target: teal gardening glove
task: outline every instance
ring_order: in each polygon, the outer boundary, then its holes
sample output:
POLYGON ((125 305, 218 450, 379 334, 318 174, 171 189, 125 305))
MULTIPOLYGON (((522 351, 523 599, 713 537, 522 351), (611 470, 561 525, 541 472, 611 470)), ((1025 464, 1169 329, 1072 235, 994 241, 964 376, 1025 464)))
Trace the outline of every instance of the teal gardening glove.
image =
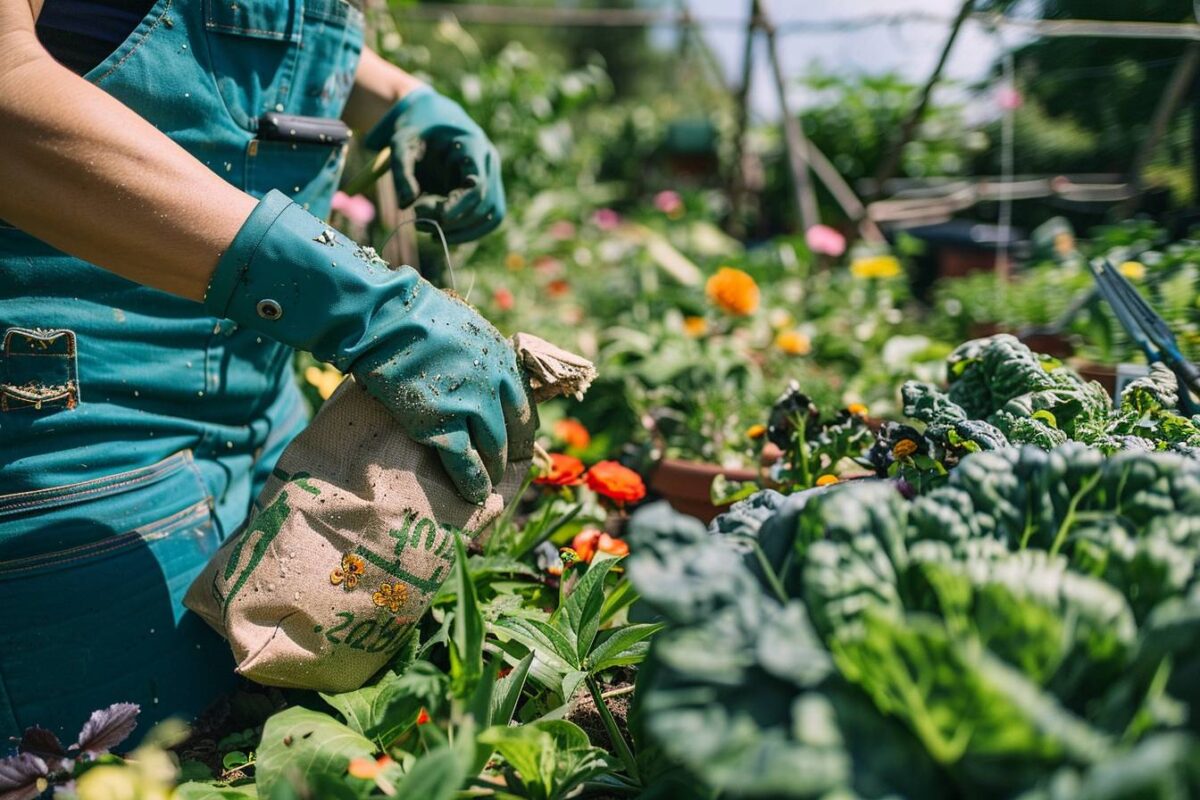
POLYGON ((485 133, 457 103, 425 85, 408 93, 377 123, 364 140, 366 148, 378 150, 391 145, 391 171, 400 207, 407 208, 425 193, 445 197, 424 214, 439 222, 448 241, 456 243, 477 239, 492 231, 502 222, 506 210, 499 155, 485 133))
POLYGON ((534 412, 514 350, 495 328, 465 303, 431 285, 408 266, 392 272, 381 259, 330 228, 277 190, 261 200, 219 261, 203 303, 210 314, 232 320, 287 345, 307 351, 353 375, 377 399, 387 407, 414 441, 436 448, 447 472, 465 499, 482 504, 506 468, 509 426, 528 421, 534 412))

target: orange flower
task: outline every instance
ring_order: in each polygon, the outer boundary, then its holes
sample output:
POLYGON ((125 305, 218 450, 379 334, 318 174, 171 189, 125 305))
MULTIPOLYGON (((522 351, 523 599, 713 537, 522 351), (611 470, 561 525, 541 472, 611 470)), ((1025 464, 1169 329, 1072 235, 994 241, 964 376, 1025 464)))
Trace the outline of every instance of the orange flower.
POLYGON ((419 712, 418 716, 416 720, 416 725, 423 725, 430 722, 431 718, 427 710, 423 706, 419 712))
POLYGON ((746 432, 746 436, 751 439, 760 439, 767 431, 767 426, 763 424, 754 424, 749 427, 746 432))
POLYGON ((783 352, 789 355, 803 356, 811 352, 811 342, 808 336, 796 330, 786 330, 780 332, 775 339, 775 346, 783 352))
POLYGON ((900 459, 910 456, 918 450, 918 444, 910 439, 902 439, 893 446, 892 452, 893 458, 900 459))
POLYGON ((752 277, 742 270, 729 267, 721 267, 706 283, 706 296, 722 311, 735 316, 746 316, 751 314, 758 308, 760 300, 759 288, 752 277))
POLYGON ((515 306, 515 299, 513 293, 508 289, 503 287, 495 290, 493 294, 493 300, 497 308, 501 311, 509 311, 515 306))
POLYGON ((570 486, 579 485, 585 468, 582 462, 578 458, 558 453, 551 453, 549 470, 535 478, 534 483, 541 485, 558 486, 570 486))
POLYGON ((708 331, 708 322, 703 316, 686 316, 683 320, 683 328, 686 335, 693 338, 698 338, 704 336, 708 331))
POLYGON ((585 529, 575 536, 572 542, 572 548, 580 560, 586 563, 590 563, 598 552, 602 552, 621 557, 628 555, 629 551, 628 545, 624 540, 614 537, 597 529, 585 529))
POLYGON ((826 486, 835 484, 839 482, 839 478, 835 475, 828 474, 818 477, 815 483, 816 486, 826 486))
POLYGON ((557 279, 547 283, 546 290, 549 297, 560 297, 566 295, 570 289, 570 285, 565 279, 557 279))
POLYGON ((564 418, 555 423, 553 430, 554 436, 565 443, 568 448, 580 450, 586 449, 589 445, 591 440, 590 434, 584 425, 574 418, 564 418))
POLYGON ((861 417, 865 418, 868 414, 868 408, 866 405, 859 403, 852 403, 847 406, 847 411, 853 416, 861 417))
POLYGON ((374 760, 363 757, 351 759, 347 769, 348 773, 353 777, 365 780, 373 780, 381 770, 394 763, 390 756, 385 754, 374 760))
POLYGON ((365 574, 365 561, 361 556, 351 553, 346 553, 342 557, 340 566, 333 569, 330 576, 330 582, 334 585, 342 585, 346 591, 352 591, 357 585, 360 577, 365 574))
POLYGON ((638 473, 614 461, 603 461, 594 465, 586 474, 587 485, 594 491, 619 503, 639 501, 647 494, 644 482, 638 473))

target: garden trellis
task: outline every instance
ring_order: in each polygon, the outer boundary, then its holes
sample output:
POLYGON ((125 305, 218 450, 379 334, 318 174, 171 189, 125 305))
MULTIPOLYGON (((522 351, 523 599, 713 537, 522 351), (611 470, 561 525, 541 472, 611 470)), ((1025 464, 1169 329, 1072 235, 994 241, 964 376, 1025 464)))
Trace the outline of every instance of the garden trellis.
MULTIPOLYGON (((901 150, 916 131, 960 27, 969 20, 1000 36, 1006 31, 1049 38, 1090 37, 1200 42, 1200 24, 1072 19, 1021 19, 994 12, 972 11, 973 0, 967 0, 954 16, 919 11, 819 20, 772 21, 762 0, 750 0, 748 16, 693 14, 684 2, 674 9, 593 9, 487 4, 423 3, 394 10, 403 19, 434 21, 449 15, 467 23, 498 26, 671 27, 683 30, 744 28, 746 34, 742 73, 732 90, 738 109, 738 154, 748 114, 749 91, 753 62, 753 41, 762 33, 766 40, 771 75, 779 98, 800 226, 804 230, 819 221, 808 170, 813 172, 868 241, 882 241, 877 224, 904 224, 915 219, 925 221, 962 209, 982 199, 1002 199, 1010 189, 1012 199, 1035 196, 1028 179, 1015 179, 1008 175, 975 179, 969 191, 958 180, 930 179, 915 193, 912 182, 891 183, 901 150), (828 34, 910 24, 945 25, 951 29, 945 47, 873 182, 865 182, 857 194, 792 120, 783 74, 778 61, 777 38, 800 34, 828 34), (883 198, 867 206, 858 197, 863 193, 883 198)), ((1120 211, 1129 211, 1140 195, 1142 172, 1179 105, 1200 61, 1200 48, 1189 48, 1159 103, 1150 131, 1122 180, 1105 179, 1097 181, 1086 175, 1041 176, 1033 178, 1042 196, 1087 203, 1120 203, 1120 211)), ((729 185, 736 205, 743 190, 735 171, 729 185)))

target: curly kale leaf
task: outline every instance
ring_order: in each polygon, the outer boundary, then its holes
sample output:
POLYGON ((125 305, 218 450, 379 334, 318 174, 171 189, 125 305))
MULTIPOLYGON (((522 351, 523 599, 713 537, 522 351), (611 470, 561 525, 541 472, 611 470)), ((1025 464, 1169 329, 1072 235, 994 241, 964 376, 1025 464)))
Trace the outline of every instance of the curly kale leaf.
POLYGON ((963 409, 970 418, 984 419, 1014 398, 1025 394, 1055 389, 1055 384, 1042 360, 1026 346, 1010 334, 999 334, 991 337, 969 341, 959 346, 947 359, 950 388, 949 398, 963 409))

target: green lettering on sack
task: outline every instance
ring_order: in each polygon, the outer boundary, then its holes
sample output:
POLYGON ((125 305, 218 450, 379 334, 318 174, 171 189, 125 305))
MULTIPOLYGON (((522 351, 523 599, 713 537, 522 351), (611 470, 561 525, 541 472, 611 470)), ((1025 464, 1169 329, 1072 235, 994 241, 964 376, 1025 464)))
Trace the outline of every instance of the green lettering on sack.
POLYGON ((413 537, 413 543, 419 545, 423 530, 425 533, 425 540, 424 549, 432 551, 437 532, 437 528, 435 523, 432 519, 426 518, 422 518, 417 524, 414 530, 413 537))
POLYGON ((394 549, 395 555, 400 556, 407 543, 408 533, 417 517, 416 513, 410 510, 406 510, 403 525, 399 530, 390 530, 387 535, 396 539, 396 544, 394 549))
POLYGON ((293 483, 304 491, 318 497, 321 493, 319 489, 308 482, 308 479, 312 477, 310 473, 301 471, 291 475, 277 466, 272 470, 272 476, 286 483, 293 483))
POLYGON ((237 577, 224 599, 223 616, 227 618, 232 601, 244 586, 266 553, 274 539, 278 535, 291 511, 287 501, 288 495, 284 490, 271 505, 254 517, 253 524, 243 531, 231 554, 225 570, 226 580, 233 576, 239 566, 242 551, 253 534, 260 534, 254 544, 250 554, 248 562, 237 577))
POLYGON ((443 575, 448 565, 444 561, 435 568, 429 578, 422 578, 411 573, 401 566, 401 560, 389 561, 375 554, 365 547, 360 546, 354 551, 359 555, 393 577, 411 584, 424 593, 433 593, 439 588, 445 579, 443 575))

